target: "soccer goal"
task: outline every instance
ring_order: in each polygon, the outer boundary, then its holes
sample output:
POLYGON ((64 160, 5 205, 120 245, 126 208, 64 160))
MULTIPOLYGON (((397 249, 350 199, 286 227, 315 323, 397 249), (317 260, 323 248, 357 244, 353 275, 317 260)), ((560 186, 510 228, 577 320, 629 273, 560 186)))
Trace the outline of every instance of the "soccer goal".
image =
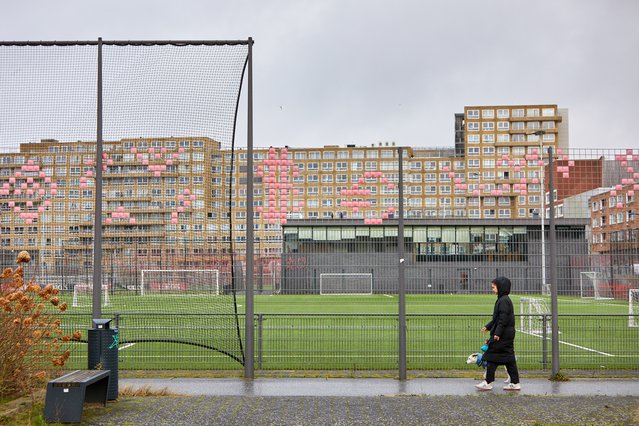
POLYGON ((370 273, 324 273, 320 275, 320 295, 368 295, 372 294, 373 275, 370 273))
POLYGON ((207 294, 220 295, 220 274, 218 269, 201 269, 197 270, 179 269, 148 269, 141 271, 140 295, 153 294, 194 294, 198 295, 207 294))
POLYGON ((629 289, 629 318, 628 327, 639 327, 639 289, 629 289))
MULTIPOLYGON (((93 299, 93 284, 76 284, 73 289, 73 294, 72 307, 92 307, 93 299)), ((109 306, 109 286, 103 284, 101 290, 101 306, 109 306)))
POLYGON ((600 272, 580 272, 580 297, 583 298, 606 299, 613 299, 612 289, 600 272))
POLYGON ((541 298, 523 297, 520 300, 520 310, 521 316, 520 327, 520 331, 530 334, 543 335, 544 325, 544 321, 546 326, 546 333, 551 333, 551 328, 552 324, 548 315, 550 311, 547 304, 546 299, 541 298))

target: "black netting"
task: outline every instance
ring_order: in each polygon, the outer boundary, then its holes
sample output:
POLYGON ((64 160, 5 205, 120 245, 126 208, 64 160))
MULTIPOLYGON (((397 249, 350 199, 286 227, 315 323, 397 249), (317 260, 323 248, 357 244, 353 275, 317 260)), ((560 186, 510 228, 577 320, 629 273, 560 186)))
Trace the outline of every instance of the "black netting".
POLYGON ((28 250, 33 258, 27 274, 41 284, 52 284, 60 287, 71 312, 92 311, 96 170, 97 137, 102 135, 102 307, 103 315, 116 312, 188 313, 188 326, 158 325, 156 334, 139 327, 121 328, 121 341, 188 341, 244 361, 234 290, 242 280, 234 272, 229 225, 232 205, 224 201, 224 195, 235 189, 229 153, 232 153, 238 101, 248 54, 248 43, 160 44, 103 43, 102 48, 102 121, 101 134, 98 119, 98 47, 96 42, 79 45, 0 45, 0 207, 2 211, 2 264, 11 266, 19 250, 28 250))

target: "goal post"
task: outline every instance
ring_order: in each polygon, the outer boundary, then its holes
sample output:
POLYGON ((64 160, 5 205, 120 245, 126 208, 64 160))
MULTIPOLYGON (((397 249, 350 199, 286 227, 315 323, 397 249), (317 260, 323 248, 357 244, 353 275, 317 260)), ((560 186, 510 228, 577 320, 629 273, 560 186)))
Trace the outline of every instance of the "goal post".
MULTIPOLYGON (((73 288, 73 294, 72 307, 92 307, 93 299, 93 284, 76 284, 73 288)), ((102 284, 101 289, 101 306, 109 306, 109 285, 102 284)))
POLYGON ((320 273, 320 295, 371 295, 373 292, 373 273, 320 273))
POLYGON ((600 272, 595 272, 590 271, 586 272, 580 272, 580 298, 590 298, 599 300, 614 299, 611 287, 606 281, 600 272))
POLYGON ((520 327, 520 331, 530 334, 540 335, 544 335, 544 322, 546 327, 546 333, 551 333, 551 327, 552 323, 548 319, 548 315, 550 312, 546 299, 531 297, 520 297, 520 312, 521 316, 520 327))
POLYGON ((141 271, 140 292, 141 297, 150 293, 157 294, 210 294, 217 295, 221 294, 220 289, 220 272, 216 269, 146 269, 141 271))
POLYGON ((629 289, 629 316, 628 327, 639 327, 639 289, 629 289))

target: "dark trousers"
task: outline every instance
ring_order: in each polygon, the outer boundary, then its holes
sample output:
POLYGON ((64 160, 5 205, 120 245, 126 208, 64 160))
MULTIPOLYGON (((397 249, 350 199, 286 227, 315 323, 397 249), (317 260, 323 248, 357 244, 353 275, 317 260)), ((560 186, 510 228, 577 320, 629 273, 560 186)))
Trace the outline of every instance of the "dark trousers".
MULTIPOLYGON (((510 377, 511 383, 515 384, 519 383, 519 375, 517 366, 515 358, 509 362, 504 364, 510 377)), ((497 368, 499 364, 491 362, 487 362, 486 373, 486 383, 492 383, 495 379, 495 373, 497 368)))

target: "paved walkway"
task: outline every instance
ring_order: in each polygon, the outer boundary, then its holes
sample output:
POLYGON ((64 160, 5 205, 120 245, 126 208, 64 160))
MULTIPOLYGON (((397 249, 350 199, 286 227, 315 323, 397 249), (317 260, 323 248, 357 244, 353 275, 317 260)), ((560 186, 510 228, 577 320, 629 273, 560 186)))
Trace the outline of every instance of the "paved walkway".
MULTIPOLYGON (((264 378, 249 380, 228 378, 202 379, 191 378, 157 379, 138 379, 120 379, 119 386, 137 388, 147 386, 152 389, 166 389, 172 393, 186 395, 231 396, 261 396, 265 397, 280 396, 378 396, 427 395, 435 396, 448 395, 462 396, 467 395, 475 395, 477 391, 474 386, 479 380, 467 378, 432 378, 401 381, 393 379, 295 378, 264 378)), ((639 397, 639 379, 575 379, 565 382, 552 382, 546 379, 522 379, 522 391, 515 392, 520 395, 593 396, 632 396, 639 397)), ((494 383, 493 393, 506 394, 511 392, 502 390, 503 382, 498 378, 494 383)))
POLYGON ((522 379, 522 390, 518 392, 507 392, 501 389, 502 382, 496 381, 496 389, 490 392, 481 392, 474 389, 477 379, 413 379, 402 382, 391 379, 329 379, 261 378, 253 380, 233 379, 121 379, 118 386, 135 388, 146 387, 157 390, 166 389, 175 395, 159 397, 127 397, 109 403, 106 408, 92 409, 85 417, 85 424, 92 425, 310 425, 507 425, 586 425, 639 425, 639 379, 581 379, 558 383, 551 382, 545 379, 522 379))

